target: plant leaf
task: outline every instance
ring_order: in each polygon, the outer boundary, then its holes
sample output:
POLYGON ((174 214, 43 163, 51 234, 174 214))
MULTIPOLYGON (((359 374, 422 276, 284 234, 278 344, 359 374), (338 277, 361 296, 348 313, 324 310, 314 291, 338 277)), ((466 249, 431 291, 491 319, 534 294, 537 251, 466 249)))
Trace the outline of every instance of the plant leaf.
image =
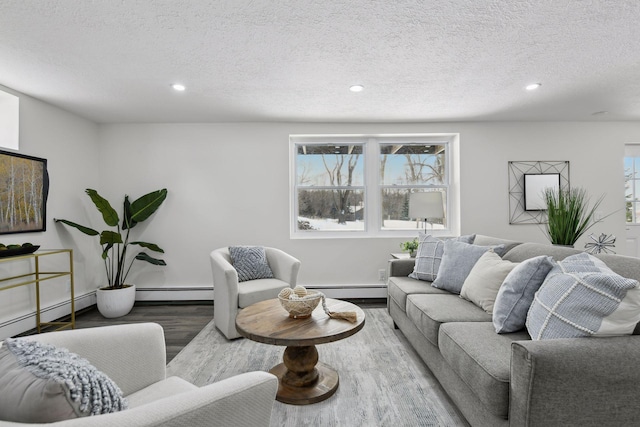
POLYGON ((100 235, 100 244, 103 245, 109 245, 113 246, 115 244, 119 244, 123 243, 122 237, 121 234, 110 230, 104 230, 100 235))
POLYGON ((167 189, 162 189, 147 194, 137 199, 131 203, 131 219, 137 223, 145 220, 151 216, 160 206, 167 197, 167 189))
POLYGON ((137 241, 133 242, 128 243, 132 245, 137 245, 151 250, 157 252, 164 253, 164 250, 160 248, 157 244, 145 242, 137 241))
POLYGON ((89 196, 98 210, 101 212, 104 221, 107 225, 112 226, 118 226, 119 218, 117 212, 113 208, 108 201, 99 195, 96 190, 90 189, 86 189, 86 192, 89 196))
POLYGON ((550 239, 553 244, 569 245, 574 245, 581 236, 594 225, 602 220, 595 220, 595 213, 598 208, 604 199, 604 194, 589 208, 589 199, 585 189, 578 187, 558 190, 554 189, 546 189, 544 194, 547 207, 547 214, 548 222, 546 227, 550 239))
POLYGON ((155 265, 166 266, 166 262, 163 260, 154 258, 143 252, 141 252, 134 258, 136 259, 145 261, 155 265))
POLYGON ((122 228, 126 230, 134 227, 137 223, 132 217, 131 203, 130 203, 128 195, 125 196, 123 207, 123 214, 124 218, 123 219, 122 228))
POLYGON ((104 249, 102 255, 102 259, 105 260, 109 257, 109 252, 112 248, 114 245, 110 243, 108 243, 104 249))
POLYGON ((99 234, 99 232, 95 230, 67 220, 61 219, 54 219, 55 222, 60 222, 69 226, 73 227, 90 236, 95 236, 99 234))

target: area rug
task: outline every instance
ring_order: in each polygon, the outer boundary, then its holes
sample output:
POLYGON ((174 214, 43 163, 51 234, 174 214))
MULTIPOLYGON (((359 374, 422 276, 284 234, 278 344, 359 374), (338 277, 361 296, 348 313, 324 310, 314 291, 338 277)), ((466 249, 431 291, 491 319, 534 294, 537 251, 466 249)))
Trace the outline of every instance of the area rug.
MULTIPOLYGON (((337 392, 325 401, 310 405, 298 406, 275 402, 271 419, 271 426, 324 426, 348 427, 363 426, 464 426, 468 425, 453 406, 436 380, 407 342, 401 332, 393 329, 391 320, 385 308, 365 308, 366 320, 364 328, 356 334, 340 341, 317 346, 320 361, 329 364, 339 372, 340 382, 337 392)), ((267 371, 282 361, 283 347, 253 342, 245 338, 229 341, 215 328, 213 320, 167 365, 168 375, 176 375, 197 385, 202 386, 245 372, 257 370, 267 371)))

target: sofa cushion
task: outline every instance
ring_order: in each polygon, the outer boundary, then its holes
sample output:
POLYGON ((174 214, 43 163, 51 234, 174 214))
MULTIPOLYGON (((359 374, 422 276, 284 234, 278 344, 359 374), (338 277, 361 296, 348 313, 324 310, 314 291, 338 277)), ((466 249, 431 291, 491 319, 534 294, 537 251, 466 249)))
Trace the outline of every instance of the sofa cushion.
MULTIPOLYGON (((409 276, 410 278, 432 282, 436 279, 441 262, 444 250, 444 241, 420 231, 419 236, 419 245, 416 254, 414 268, 413 272, 409 276)), ((467 235, 451 239, 458 241, 472 244, 476 235, 467 235)))
POLYGON ((515 247, 521 244, 521 242, 505 239, 489 236, 478 234, 476 234, 473 243, 477 245, 484 246, 490 246, 505 245, 504 254, 505 254, 515 247))
POLYGON ((504 280, 517 264, 509 261, 504 260, 491 249, 482 255, 473 267, 465 281, 461 289, 460 296, 472 302, 484 310, 488 313, 492 313, 495 301, 499 290, 504 280))
POLYGON ((551 256, 554 260, 559 261, 571 255, 582 253, 582 251, 577 249, 566 247, 547 244, 534 243, 530 242, 526 242, 516 246, 504 254, 503 259, 515 262, 521 262, 527 259, 542 255, 547 256, 551 256))
POLYGON ((430 283, 406 277, 390 277, 387 284, 387 292, 390 297, 400 308, 404 313, 406 310, 407 296, 413 294, 433 294, 450 295, 450 293, 446 291, 432 287, 430 283))
POLYGON ((13 339, 7 338, 0 346, 0 420, 24 423, 47 423, 75 418, 116 412, 127 408, 127 402, 118 386, 103 373, 99 371, 85 359, 63 348, 58 348, 52 345, 26 339, 13 339))
POLYGON ((444 251, 437 278, 432 284, 434 287, 447 290, 452 293, 459 294, 466 278, 478 259, 487 251, 492 248, 499 256, 504 253, 504 245, 492 246, 481 246, 469 244, 452 240, 447 240, 444 245, 444 251))
POLYGON ((604 262, 614 272, 624 277, 640 281, 640 258, 620 255, 608 254, 599 254, 595 256, 604 262))
POLYGON ((229 252, 232 263, 238 274, 238 281, 241 282, 258 279, 265 279, 274 277, 266 257, 266 253, 264 247, 256 246, 229 246, 229 252))
POLYGON ((461 298, 457 295, 450 294, 446 295, 422 295, 414 294, 407 297, 407 316, 421 332, 433 345, 438 346, 438 333, 441 324, 451 322, 490 322, 492 316, 470 302, 461 298))
POLYGON ((547 256, 538 256, 524 261, 516 265, 514 269, 508 274, 498 292, 493 311, 493 323, 497 333, 508 333, 520 330, 525 327, 526 316, 535 294, 542 284, 554 264, 552 258, 547 256))
POLYGON ((254 303, 269 299, 276 298, 281 290, 286 287, 290 287, 289 283, 283 281, 278 279, 273 278, 271 279, 258 279, 239 283, 238 290, 238 306, 241 308, 245 308, 254 303))
POLYGON ((597 335, 601 336, 631 334, 640 319, 640 288, 637 280, 624 278, 610 270, 602 261, 586 253, 580 253, 557 263, 551 271, 535 296, 527 316, 526 327, 533 339, 574 338, 597 335))
POLYGON ((155 401, 160 399, 196 389, 198 389, 198 387, 176 376, 173 376, 153 384, 127 396, 128 403, 130 408, 138 407, 155 401))
POLYGON ((509 390, 511 347, 511 342, 530 339, 525 331, 516 333, 499 335, 495 333, 492 322, 452 322, 441 325, 439 333, 439 346, 442 356, 454 372, 466 383, 476 396, 485 406, 488 411, 501 418, 507 418, 509 407, 509 390))

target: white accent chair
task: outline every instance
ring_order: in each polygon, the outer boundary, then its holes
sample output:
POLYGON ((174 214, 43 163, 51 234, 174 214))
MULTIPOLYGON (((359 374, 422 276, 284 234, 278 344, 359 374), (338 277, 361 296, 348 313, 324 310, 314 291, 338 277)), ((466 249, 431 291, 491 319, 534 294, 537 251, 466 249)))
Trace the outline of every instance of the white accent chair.
POLYGON ((164 332, 160 325, 153 323, 140 323, 53 332, 30 336, 25 338, 39 341, 66 348, 86 359, 94 366, 112 379, 122 390, 129 403, 129 409, 109 414, 92 416, 45 424, 28 424, 0 421, 0 427, 33 426, 53 427, 68 426, 108 427, 161 426, 269 426, 271 413, 278 385, 277 377, 265 372, 251 372, 238 375, 203 387, 198 387, 178 377, 166 377, 166 356, 164 332))
POLYGON ((214 323, 227 339, 234 339, 240 337, 235 325, 236 316, 240 310, 254 303, 269 299, 276 298, 281 289, 285 287, 295 287, 300 264, 299 260, 279 249, 269 247, 265 247, 266 258, 275 278, 238 282, 238 275, 232 264, 228 247, 213 250, 210 255, 213 276, 214 294, 214 323))

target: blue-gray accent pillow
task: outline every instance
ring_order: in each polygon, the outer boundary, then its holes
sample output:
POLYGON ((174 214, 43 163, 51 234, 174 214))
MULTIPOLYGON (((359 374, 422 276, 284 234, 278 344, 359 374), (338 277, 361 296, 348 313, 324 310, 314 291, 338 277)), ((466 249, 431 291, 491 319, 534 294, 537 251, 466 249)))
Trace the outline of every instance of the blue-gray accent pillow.
POLYGON ((526 326, 530 336, 533 340, 584 337, 599 335, 616 335, 631 334, 635 325, 640 319, 639 295, 640 291, 637 281, 620 276, 612 271, 600 260, 586 253, 570 256, 555 265, 536 294, 527 315, 526 326))
POLYGON ((0 347, 0 420, 27 423, 46 423, 87 416, 116 412, 127 408, 127 402, 118 386, 103 373, 99 371, 85 359, 63 348, 58 348, 52 345, 24 339, 8 339, 0 347))
MULTIPOLYGON (((420 231, 419 236, 419 245, 416 254, 414 268, 413 272, 407 276, 414 279, 434 282, 437 276, 441 262, 444 249, 444 241, 420 231)), ((454 240, 471 244, 475 238, 475 234, 456 237, 450 240, 454 240)))
POLYGON ((436 278, 431 285, 459 295, 465 280, 480 257, 491 248, 500 256, 504 255, 505 245, 489 246, 482 246, 470 244, 453 240, 448 240, 444 242, 444 249, 442 258, 436 278))
POLYGON ((612 273, 608 266, 601 260, 585 252, 576 254, 567 257, 561 261, 559 263, 562 268, 560 270, 565 273, 578 273, 599 272, 612 273))
POLYGON ((229 251, 233 266, 236 270, 238 274, 238 281, 241 282, 250 280, 270 278, 274 277, 267 260, 264 247, 258 246, 230 246, 229 251))
POLYGON ((534 298, 534 296, 555 264, 551 256, 538 256, 526 260, 520 263, 507 275, 498 292, 493 309, 493 323, 497 333, 509 333, 524 329, 528 311, 534 298))

